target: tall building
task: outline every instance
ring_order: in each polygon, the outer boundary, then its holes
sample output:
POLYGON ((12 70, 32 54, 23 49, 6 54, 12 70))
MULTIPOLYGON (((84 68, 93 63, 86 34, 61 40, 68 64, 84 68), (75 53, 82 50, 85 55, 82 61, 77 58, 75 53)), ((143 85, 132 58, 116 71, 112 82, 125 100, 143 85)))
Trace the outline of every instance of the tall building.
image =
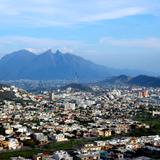
POLYGON ((49 95, 49 100, 52 101, 55 99, 55 96, 53 92, 50 92, 49 95))
POLYGON ((139 92, 139 96, 140 98, 149 97, 149 93, 148 90, 144 90, 139 92))

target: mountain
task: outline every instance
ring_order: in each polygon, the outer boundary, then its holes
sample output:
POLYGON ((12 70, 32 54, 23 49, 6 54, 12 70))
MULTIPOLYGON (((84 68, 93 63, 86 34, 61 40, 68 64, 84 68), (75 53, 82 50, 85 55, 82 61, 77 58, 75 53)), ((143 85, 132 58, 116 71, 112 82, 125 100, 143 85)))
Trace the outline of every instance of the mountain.
POLYGON ((124 75, 119 75, 121 76, 116 76, 108 78, 102 81, 95 83, 102 86, 116 86, 114 85, 121 86, 125 85, 130 86, 135 86, 150 87, 160 87, 160 78, 158 77, 149 76, 145 75, 141 75, 134 77, 132 77, 124 75))
POLYGON ((102 81, 98 82, 97 83, 97 84, 108 85, 125 85, 125 84, 129 82, 127 81, 129 81, 131 77, 130 77, 126 75, 119 75, 121 76, 117 76, 109 77, 102 81))
POLYGON ((160 87, 160 78, 156 77, 148 76, 144 75, 140 75, 136 77, 133 77, 128 83, 128 84, 132 84, 133 86, 133 84, 138 86, 153 87, 160 87))
POLYGON ((103 79, 109 75, 111 75, 111 70, 106 67, 99 65, 95 64, 92 62, 84 59, 78 56, 67 53, 63 54, 58 49, 55 54, 54 52, 53 54, 51 50, 48 50, 42 54, 36 55, 33 53, 27 50, 20 50, 7 55, 3 57, 0 61, 0 80, 17 80, 21 79, 40 80, 53 80, 57 79, 73 80, 77 79, 81 81, 83 81, 98 80, 103 79))
POLYGON ((2 80, 17 79, 23 72, 24 68, 26 68, 35 57, 36 55, 31 52, 30 52, 26 50, 21 50, 14 52, 3 57, 2 58, 0 61, 0 79, 2 80))

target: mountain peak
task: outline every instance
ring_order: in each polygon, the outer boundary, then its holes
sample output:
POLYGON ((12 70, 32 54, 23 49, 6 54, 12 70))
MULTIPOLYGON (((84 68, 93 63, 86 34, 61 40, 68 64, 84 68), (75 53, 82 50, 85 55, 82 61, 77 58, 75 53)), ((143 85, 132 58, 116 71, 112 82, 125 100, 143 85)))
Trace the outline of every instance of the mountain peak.
POLYGON ((18 52, 14 52, 5 58, 0 59, 0 79, 5 80, 25 79, 38 80, 51 80, 55 79, 62 80, 71 80, 75 79, 75 73, 77 73, 78 77, 79 80, 86 81, 99 80, 105 78, 108 73, 109 72, 107 68, 93 63, 82 58, 71 54, 65 54, 65 57, 64 54, 59 50, 58 49, 55 53, 50 49, 40 54, 31 54, 33 53, 25 50, 22 50, 18 52))
POLYGON ((61 54, 63 53, 59 50, 56 50, 55 54, 61 54))
POLYGON ((22 49, 17 51, 15 52, 32 52, 30 50, 26 49, 22 49))
POLYGON ((14 58, 20 58, 24 57, 25 58, 29 57, 33 57, 36 55, 34 53, 29 51, 30 50, 25 49, 21 49, 21 50, 16 51, 6 55, 0 59, 5 60, 9 60, 11 57, 11 59, 14 58))
POLYGON ((27 49, 23 49, 13 52, 10 54, 8 55, 19 54, 34 54, 34 53, 27 49))
POLYGON ((44 52, 46 54, 53 54, 52 49, 49 49, 44 52))

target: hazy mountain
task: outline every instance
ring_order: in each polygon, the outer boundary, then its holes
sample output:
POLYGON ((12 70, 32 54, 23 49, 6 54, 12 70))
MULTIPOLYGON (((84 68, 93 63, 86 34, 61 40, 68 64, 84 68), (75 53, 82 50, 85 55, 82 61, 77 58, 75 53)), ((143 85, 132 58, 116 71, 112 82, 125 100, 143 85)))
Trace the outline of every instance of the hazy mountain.
POLYGON ((77 56, 67 53, 64 54, 59 51, 53 54, 51 50, 49 50, 39 55, 35 55, 35 54, 29 51, 25 50, 19 50, 21 51, 14 52, 10 54, 3 57, 0 61, 0 80, 16 80, 21 79, 42 80, 63 79, 71 80, 78 79, 81 81, 98 80, 103 79, 109 75, 111 74, 111 70, 106 67, 99 65, 93 63, 78 56, 77 56))
POLYGON ((55 54, 54 52, 53 54, 52 50, 48 50, 45 52, 38 55, 35 54, 27 50, 20 50, 15 52, 14 52, 5 56, 1 58, 0 63, 0 80, 18 80, 22 79, 37 80, 72 80, 70 81, 79 80, 80 82, 85 81, 85 82, 96 81, 101 80, 114 75, 125 74, 134 76, 140 74, 145 74, 145 72, 133 70, 117 69, 110 68, 100 65, 98 65, 81 57, 68 53, 61 53, 58 49, 55 54))
POLYGON ((126 75, 119 75, 121 76, 117 76, 109 77, 104 80, 97 83, 97 84, 108 85, 124 85, 125 84, 129 82, 127 81, 129 81, 131 77, 130 77, 126 75))
POLYGON ((139 75, 139 76, 133 78, 127 83, 134 85, 132 84, 140 86, 153 87, 160 87, 160 78, 159 77, 155 77, 143 75, 139 75))
POLYGON ((28 66, 31 61, 36 57, 36 55, 26 50, 19 50, 21 51, 17 51, 7 55, 3 57, 2 58, 0 61, 0 79, 2 80, 17 79, 22 78, 21 76, 24 71, 24 68, 28 66))
POLYGON ((121 76, 117 76, 111 77, 97 83, 98 84, 104 86, 117 85, 121 86, 120 85, 138 86, 151 87, 160 87, 160 78, 158 77, 149 76, 145 75, 141 75, 134 77, 132 77, 124 75, 119 75, 121 76))

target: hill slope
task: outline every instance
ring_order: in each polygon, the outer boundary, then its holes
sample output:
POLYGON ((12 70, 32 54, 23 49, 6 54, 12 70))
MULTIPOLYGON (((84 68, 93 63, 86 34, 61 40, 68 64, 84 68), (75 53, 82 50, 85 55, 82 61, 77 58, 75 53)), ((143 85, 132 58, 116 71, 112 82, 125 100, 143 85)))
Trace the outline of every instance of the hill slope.
POLYGON ((149 76, 143 75, 139 75, 139 76, 132 78, 128 83, 128 84, 132 84, 133 86, 133 84, 139 86, 154 87, 160 87, 160 78, 156 77, 149 76))
POLYGON ((129 81, 131 77, 124 75, 119 75, 121 76, 117 76, 109 77, 106 79, 97 83, 97 84, 106 85, 125 85, 125 84, 129 82, 127 81, 129 81))

